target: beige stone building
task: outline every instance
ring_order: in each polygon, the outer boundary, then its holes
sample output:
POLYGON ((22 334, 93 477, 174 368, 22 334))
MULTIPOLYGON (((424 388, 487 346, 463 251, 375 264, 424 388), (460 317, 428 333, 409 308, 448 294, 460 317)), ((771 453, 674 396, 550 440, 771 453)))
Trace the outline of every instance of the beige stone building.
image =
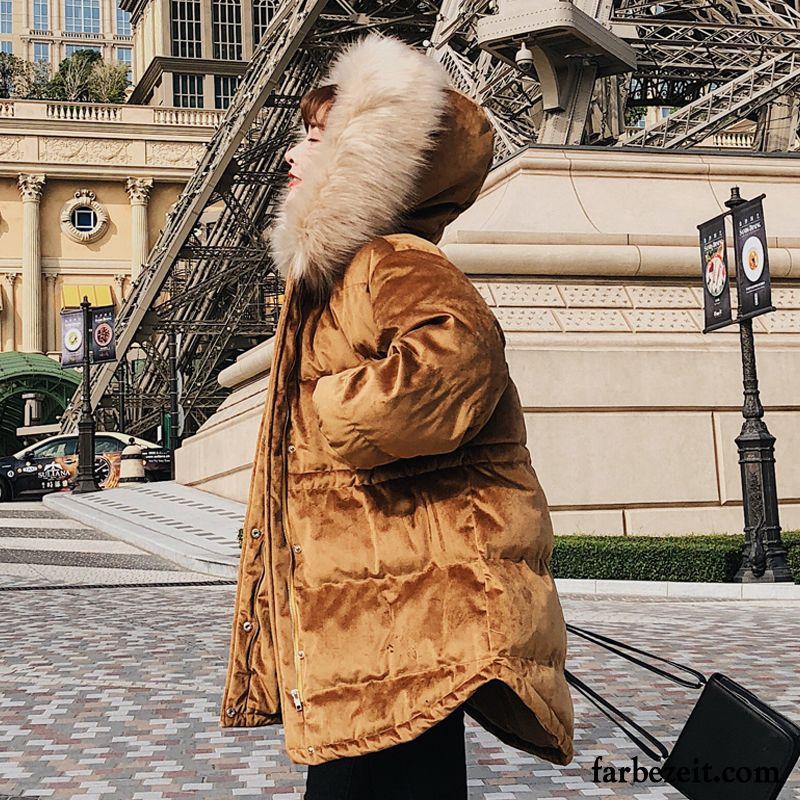
MULTIPOLYGON (((800 475, 795 458, 800 445, 800 236, 796 212, 800 204, 800 160, 791 156, 640 152, 609 149, 531 147, 492 171, 476 204, 447 229, 441 247, 474 282, 502 324, 507 338, 507 357, 524 406, 533 463, 551 506, 556 530, 561 533, 638 534, 741 532, 744 523, 736 437, 741 427, 742 389, 738 326, 703 335, 702 276, 696 224, 722 212, 732 184, 747 198, 763 193, 776 310, 754 320, 757 362, 766 422, 776 439, 776 470, 783 529, 800 527, 800 475)), ((220 409, 177 453, 179 481, 245 501, 255 441, 269 373, 270 340, 245 354, 219 378, 233 392, 220 409)))
POLYGON ((115 105, 65 104, 50 101, 2 100, 0 104, 0 344, 2 351, 59 354, 59 311, 75 302, 76 287, 86 287, 119 305, 157 238, 169 206, 175 202, 211 136, 220 115, 210 112, 115 105))
MULTIPOLYGON (((133 52, 130 13, 120 8, 119 0, 0 0, 0 50, 33 62, 48 62, 54 66, 79 48, 97 49, 106 61, 121 61, 129 65, 133 64, 133 52)), ((130 76, 132 81, 137 78, 133 69, 130 76)))
POLYGON ((121 8, 129 12, 134 33, 135 73, 138 82, 129 101, 140 104, 215 109, 226 108, 250 59, 274 12, 275 0, 123 0, 119 0, 121 8))

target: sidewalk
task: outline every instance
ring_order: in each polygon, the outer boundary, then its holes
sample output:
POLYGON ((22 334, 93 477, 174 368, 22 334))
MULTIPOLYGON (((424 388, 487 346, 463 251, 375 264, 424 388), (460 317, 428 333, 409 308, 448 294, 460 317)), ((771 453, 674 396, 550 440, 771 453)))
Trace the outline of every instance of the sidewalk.
MULTIPOLYGON (((75 495, 64 493, 47 494, 42 501, 45 505, 68 517, 151 553, 165 557, 189 569, 224 578, 236 579, 240 549, 237 536, 245 515, 245 505, 203 491, 169 481, 142 485, 134 489, 118 488, 90 494, 75 495)), ((800 601, 800 584, 734 584, 667 581, 640 581, 557 578, 556 583, 560 594, 631 596, 672 599, 761 600, 800 601)))
POLYGON ((101 531, 146 551, 166 558, 186 568, 218 577, 236 579, 240 548, 237 532, 243 523, 246 506, 172 481, 144 484, 134 489, 117 488, 84 494, 55 493, 44 496, 43 504, 65 516, 101 531))

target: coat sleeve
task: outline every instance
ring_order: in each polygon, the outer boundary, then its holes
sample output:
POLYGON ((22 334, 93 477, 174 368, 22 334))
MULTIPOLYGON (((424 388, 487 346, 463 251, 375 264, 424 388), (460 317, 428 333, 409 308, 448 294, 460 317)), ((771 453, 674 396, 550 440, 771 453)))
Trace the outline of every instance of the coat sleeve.
POLYGON ((356 468, 370 468, 402 458, 445 453, 454 450, 477 434, 492 414, 509 380, 502 329, 486 303, 464 274, 440 254, 408 249, 384 255, 371 269, 367 289, 376 326, 378 358, 356 367, 318 379, 312 398, 322 432, 333 449, 356 468))

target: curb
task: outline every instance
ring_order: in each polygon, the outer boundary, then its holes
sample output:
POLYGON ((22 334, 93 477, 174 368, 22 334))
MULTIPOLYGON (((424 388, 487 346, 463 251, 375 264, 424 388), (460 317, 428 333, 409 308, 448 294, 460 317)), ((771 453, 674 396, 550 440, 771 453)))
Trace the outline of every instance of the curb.
POLYGON ((122 541, 155 555, 161 556, 189 570, 216 577, 238 579, 238 561, 227 560, 222 556, 195 554, 180 548, 180 540, 175 539, 175 545, 171 545, 169 538, 158 531, 148 528, 143 521, 134 523, 128 522, 96 508, 83 505, 80 501, 66 493, 53 493, 42 496, 43 505, 69 518, 113 536, 122 541))
POLYGON ((666 598, 760 600, 800 600, 800 585, 792 583, 716 583, 669 581, 645 581, 627 580, 555 578, 556 588, 560 594, 586 594, 602 596, 640 596, 666 598))

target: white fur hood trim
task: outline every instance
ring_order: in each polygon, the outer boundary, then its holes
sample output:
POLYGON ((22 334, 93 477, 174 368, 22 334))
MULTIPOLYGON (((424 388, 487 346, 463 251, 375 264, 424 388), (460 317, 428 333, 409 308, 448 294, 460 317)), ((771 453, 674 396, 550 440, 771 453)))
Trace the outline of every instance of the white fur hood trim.
POLYGON ((372 238, 391 232, 413 201, 414 190, 446 108, 449 79, 444 69, 435 61, 396 38, 371 34, 350 45, 336 57, 328 74, 318 85, 337 84, 337 94, 326 121, 325 130, 310 162, 304 165, 306 177, 289 196, 284 192, 271 241, 272 254, 279 271, 286 277, 291 273, 316 294, 326 293, 357 250, 372 238))

